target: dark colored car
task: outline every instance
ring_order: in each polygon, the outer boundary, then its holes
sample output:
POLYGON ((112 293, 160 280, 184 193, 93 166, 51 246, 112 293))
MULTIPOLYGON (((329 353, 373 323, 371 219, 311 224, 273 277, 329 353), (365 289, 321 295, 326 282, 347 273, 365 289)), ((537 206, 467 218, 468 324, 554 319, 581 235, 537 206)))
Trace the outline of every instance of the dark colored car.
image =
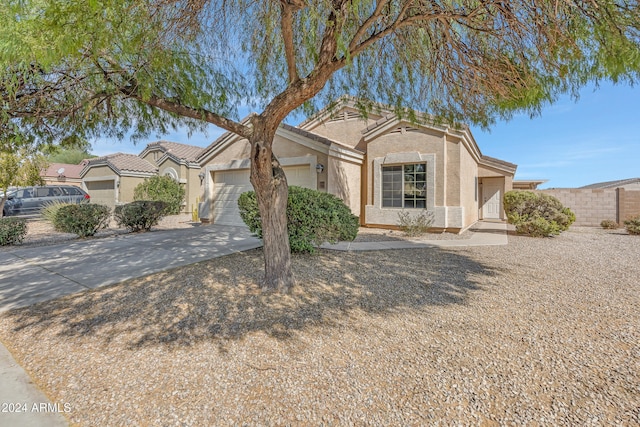
POLYGON ((76 203, 88 203, 91 197, 84 191, 78 187, 66 185, 51 185, 49 186, 23 187, 7 192, 8 196, 3 211, 3 216, 36 214, 45 206, 53 202, 76 203))

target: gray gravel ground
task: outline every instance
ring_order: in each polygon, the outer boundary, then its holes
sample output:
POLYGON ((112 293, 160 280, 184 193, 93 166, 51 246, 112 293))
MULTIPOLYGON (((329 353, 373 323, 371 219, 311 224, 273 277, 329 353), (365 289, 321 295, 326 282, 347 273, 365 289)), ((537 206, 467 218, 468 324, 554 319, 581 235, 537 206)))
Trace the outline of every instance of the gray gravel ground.
POLYGON ((79 425, 576 425, 639 425, 640 415, 640 238, 617 231, 575 228, 556 238, 543 239, 509 236, 509 246, 445 249, 434 248, 356 253, 323 251, 317 256, 296 256, 293 261, 298 287, 291 296, 261 295, 256 286, 262 268, 261 249, 237 254, 6 313, 0 319, 0 338, 54 402, 71 404, 70 421, 79 425))

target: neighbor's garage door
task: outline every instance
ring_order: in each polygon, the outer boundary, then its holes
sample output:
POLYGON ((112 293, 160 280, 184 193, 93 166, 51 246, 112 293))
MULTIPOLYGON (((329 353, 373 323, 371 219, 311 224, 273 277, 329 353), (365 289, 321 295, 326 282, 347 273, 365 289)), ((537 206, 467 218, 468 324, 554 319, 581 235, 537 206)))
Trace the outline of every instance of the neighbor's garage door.
MULTIPOLYGON (((245 225, 239 214, 237 202, 240 195, 244 192, 254 190, 249 180, 249 169, 239 170, 219 171, 214 173, 214 223, 226 225, 245 225)), ((286 166, 284 169, 287 179, 288 185, 294 185, 308 188, 312 188, 310 165, 302 166, 286 166)))
POLYGON ((104 181, 86 181, 85 184, 87 188, 87 191, 90 196, 90 202, 96 204, 100 204, 108 206, 112 208, 115 206, 115 180, 106 180, 104 181))

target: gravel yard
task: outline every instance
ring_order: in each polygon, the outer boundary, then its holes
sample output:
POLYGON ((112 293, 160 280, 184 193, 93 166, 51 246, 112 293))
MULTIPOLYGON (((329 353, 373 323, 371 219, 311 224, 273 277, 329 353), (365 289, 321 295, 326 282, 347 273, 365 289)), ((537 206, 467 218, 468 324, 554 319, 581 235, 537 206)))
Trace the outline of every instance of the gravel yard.
POLYGON ((236 254, 9 312, 0 317, 0 339, 54 403, 70 403, 69 421, 79 425, 459 425, 640 425, 640 238, 617 230, 575 228, 558 237, 543 240, 509 235, 509 246, 444 249, 434 248, 369 252, 321 252, 316 256, 294 256, 293 264, 298 284, 292 296, 262 295, 256 285, 262 270, 261 249, 236 254))

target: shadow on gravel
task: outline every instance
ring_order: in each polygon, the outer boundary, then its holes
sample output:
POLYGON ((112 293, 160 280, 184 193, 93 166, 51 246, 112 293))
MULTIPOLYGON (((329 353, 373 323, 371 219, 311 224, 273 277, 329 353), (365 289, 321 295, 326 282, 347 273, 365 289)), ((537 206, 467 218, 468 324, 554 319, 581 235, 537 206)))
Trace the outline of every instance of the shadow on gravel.
POLYGON ((26 327, 36 333, 54 328, 63 341, 66 337, 96 336, 107 343, 116 338, 130 349, 146 346, 166 345, 185 346, 204 340, 218 340, 222 351, 226 340, 241 339, 249 334, 261 331, 275 338, 288 339, 297 331, 319 327, 338 327, 348 323, 350 316, 361 313, 386 316, 413 310, 427 311, 431 305, 465 304, 470 293, 481 289, 497 273, 495 269, 481 264, 456 251, 427 248, 378 252, 344 252, 322 251, 314 256, 294 256, 292 262, 298 286, 291 295, 265 294, 257 287, 263 268, 262 250, 258 249, 232 255, 77 294, 11 311, 4 314, 14 322, 16 332, 26 327))

